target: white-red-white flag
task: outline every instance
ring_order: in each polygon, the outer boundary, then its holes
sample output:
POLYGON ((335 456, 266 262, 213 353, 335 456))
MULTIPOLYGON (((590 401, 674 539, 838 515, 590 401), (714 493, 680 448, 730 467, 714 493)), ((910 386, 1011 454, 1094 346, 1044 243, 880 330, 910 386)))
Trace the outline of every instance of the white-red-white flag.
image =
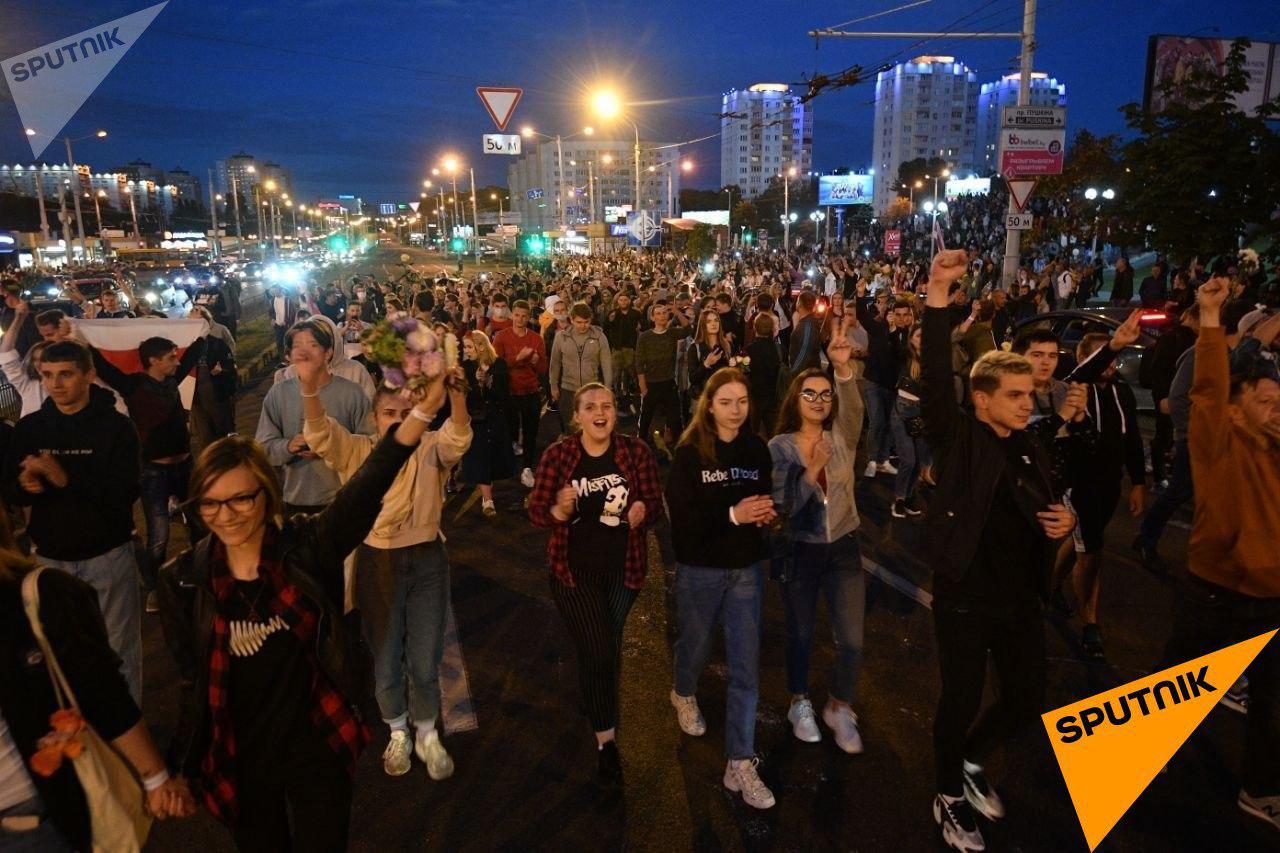
MULTIPOLYGON (((119 319, 74 319, 70 321, 81 337, 115 367, 126 373, 136 373, 144 370, 137 351, 142 341, 155 337, 167 338, 178 347, 179 357, 206 331, 207 323, 204 319, 123 318, 119 319)), ((195 382, 191 376, 180 380, 180 394, 185 408, 191 408, 195 382)))

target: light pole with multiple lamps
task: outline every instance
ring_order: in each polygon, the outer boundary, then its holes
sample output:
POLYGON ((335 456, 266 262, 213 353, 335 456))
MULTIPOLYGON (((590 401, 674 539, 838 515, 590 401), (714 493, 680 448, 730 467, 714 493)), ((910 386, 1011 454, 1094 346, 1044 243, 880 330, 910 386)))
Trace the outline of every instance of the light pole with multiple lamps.
POLYGON ((795 221, 795 217, 791 216, 789 208, 789 182, 790 178, 796 176, 797 170, 795 166, 791 166, 785 172, 779 175, 783 178, 784 186, 784 211, 782 219, 784 230, 784 253, 789 251, 789 232, 790 222, 795 221))
POLYGON ((821 242, 820 231, 820 225, 826 218, 826 214, 821 211, 814 211, 809 214, 810 220, 814 223, 815 233, 815 246, 821 242))
POLYGON ((1112 188, 1106 188, 1100 191, 1092 186, 1085 190, 1084 197, 1091 202, 1096 202, 1091 255, 1091 259, 1097 257, 1102 201, 1096 201, 1100 198, 1106 201, 1114 200, 1116 193, 1112 188))
POLYGON ((948 204, 944 201, 940 201, 928 200, 922 205, 922 209, 931 216, 930 243, 930 258, 932 262, 937 246, 937 241, 934 237, 936 230, 936 219, 939 214, 945 214, 948 210, 948 204))
POLYGON ((548 141, 554 141, 556 145, 558 178, 557 185, 557 207, 558 227, 563 228, 568 226, 567 204, 565 198, 565 174, 563 152, 563 142, 578 136, 593 136, 594 128, 588 125, 580 131, 567 135, 557 134, 553 136, 536 131, 533 127, 527 125, 522 127, 520 133, 523 138, 529 139, 535 137, 548 141))
MULTIPOLYGON (((85 241, 85 233, 80 196, 79 180, 72 147, 73 142, 94 138, 104 138, 108 135, 106 130, 99 130, 87 136, 73 138, 68 136, 63 138, 66 147, 69 169, 75 175, 76 185, 72 188, 72 193, 77 223, 78 239, 82 263, 89 261, 85 241)), ((25 135, 33 137, 42 135, 32 128, 25 128, 25 135)))

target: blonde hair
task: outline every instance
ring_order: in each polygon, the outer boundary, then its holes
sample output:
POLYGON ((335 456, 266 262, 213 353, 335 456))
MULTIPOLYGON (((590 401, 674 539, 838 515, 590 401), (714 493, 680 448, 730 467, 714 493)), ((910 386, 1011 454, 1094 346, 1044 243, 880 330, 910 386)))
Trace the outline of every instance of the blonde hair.
POLYGON ((491 366, 498 359, 498 355, 491 343, 488 337, 484 332, 477 330, 472 330, 469 334, 472 343, 476 350, 477 356, 477 361, 487 367, 491 366))
POLYGON ((601 391, 608 393, 611 400, 616 405, 616 396, 612 389, 600 382, 596 381, 587 383, 581 386, 574 392, 573 401, 573 414, 570 422, 573 429, 580 432, 582 428, 582 424, 578 421, 577 414, 580 402, 585 395, 590 392, 601 391))
POLYGON ((970 372, 970 381, 972 390, 991 394, 999 388, 1002 375, 1031 375, 1033 371, 1031 363, 1025 356, 1001 350, 993 350, 982 355, 974 364, 970 372))

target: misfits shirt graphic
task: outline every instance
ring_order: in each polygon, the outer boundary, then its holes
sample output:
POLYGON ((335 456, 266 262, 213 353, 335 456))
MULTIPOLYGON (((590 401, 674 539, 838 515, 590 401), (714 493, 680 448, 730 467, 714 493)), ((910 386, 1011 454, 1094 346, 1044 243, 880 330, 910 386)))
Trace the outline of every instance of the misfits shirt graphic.
POLYGON ((629 492, 626 480, 619 473, 609 473, 598 476, 576 478, 573 483, 577 495, 580 515, 584 518, 597 518, 600 524, 609 527, 617 527, 624 523, 623 514, 627 505, 629 492))

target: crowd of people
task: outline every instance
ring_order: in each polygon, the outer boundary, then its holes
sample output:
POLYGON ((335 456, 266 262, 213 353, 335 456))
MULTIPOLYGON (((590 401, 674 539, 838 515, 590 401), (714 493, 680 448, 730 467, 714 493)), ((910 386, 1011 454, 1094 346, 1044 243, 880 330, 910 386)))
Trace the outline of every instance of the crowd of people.
MULTIPOLYGON (((858 480, 892 476, 891 517, 920 525, 930 567, 940 686, 933 731, 937 794, 931 808, 943 841, 956 851, 984 850, 980 820, 998 821, 1005 806, 983 770, 986 755, 1045 710, 1044 608, 1079 614, 1081 656, 1105 661, 1099 611, 1105 529, 1122 502, 1143 524, 1134 548, 1150 567, 1164 569, 1157 542, 1172 513, 1195 495, 1189 562, 1166 655, 1170 664, 1254 635, 1280 622, 1280 373, 1276 286, 1255 263, 1157 265, 1136 296, 1180 318, 1149 353, 1158 419, 1149 475, 1133 390, 1116 375, 1115 358, 1140 337, 1141 309, 1110 336, 1084 336, 1064 377, 1058 339, 1042 326, 1016 334, 1017 321, 1049 308, 1096 299, 1101 269, 1065 261, 1031 262, 1006 291, 996 261, 976 250, 939 250, 931 261, 897 262, 810 247, 791 252, 723 251, 706 265, 670 252, 561 257, 467 279, 399 269, 264 295, 279 360, 252 435, 235 432, 235 341, 224 306, 195 305, 200 335, 182 346, 156 333, 136 343, 136 371, 86 343, 82 318, 125 321, 146 302, 107 291, 78 310, 34 312, 19 288, 6 287, 0 362, 22 401, 21 419, 0 429, 5 509, 0 547, 0 851, 89 849, 103 792, 84 789, 70 765, 35 761, 59 742, 48 721, 64 705, 54 655, 85 720, 128 760, 153 818, 186 817, 201 804, 227 826, 240 850, 345 850, 349 834, 353 764, 375 736, 356 708, 366 698, 377 702, 384 772, 404 776, 416 757, 437 782, 455 771, 440 729, 440 677, 451 578, 441 514, 452 491, 475 487, 486 523, 500 524, 493 484, 518 481, 531 526, 546 530, 546 582, 576 654, 582 703, 605 785, 622 782, 618 701, 626 620, 651 570, 647 533, 662 524, 674 548, 677 627, 669 702, 685 736, 707 734, 697 695, 718 631, 725 650, 724 787, 758 810, 776 805, 755 751, 763 604, 773 583, 784 605, 789 726, 797 740, 862 753, 857 694, 866 642, 858 480), (181 681, 181 721, 163 760, 141 719, 143 613, 156 611, 181 681), (370 332, 394 320, 457 342, 457 361, 409 393, 397 368, 370 350, 370 332), (825 602, 833 662, 816 711, 810 674, 819 601, 825 602), (1000 701, 982 709, 989 662, 1000 684, 1000 701), (182 520, 190 548, 170 548, 171 521, 182 520), (359 672, 370 661, 374 695, 366 697, 359 672), (194 401, 180 390, 195 375, 194 401)), ((1280 644, 1272 642, 1250 670, 1241 809, 1280 827, 1280 644)), ((974 208, 957 227, 985 234, 992 211, 974 208)), ((1119 266, 1112 298, 1130 305, 1133 283, 1119 266)))

